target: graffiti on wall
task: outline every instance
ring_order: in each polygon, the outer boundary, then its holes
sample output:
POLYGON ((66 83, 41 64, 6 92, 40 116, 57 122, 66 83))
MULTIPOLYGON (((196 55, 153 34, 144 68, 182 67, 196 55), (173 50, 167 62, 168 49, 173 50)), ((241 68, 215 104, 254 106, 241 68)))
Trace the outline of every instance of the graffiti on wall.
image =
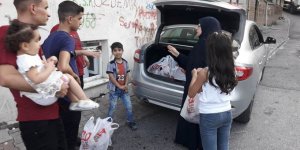
POLYGON ((152 22, 148 25, 142 24, 142 22, 138 19, 133 20, 135 21, 126 20, 126 18, 122 16, 119 19, 120 25, 126 29, 133 29, 135 34, 135 36, 134 36, 136 40, 136 46, 138 47, 143 44, 150 41, 154 35, 154 33, 156 29, 154 22, 152 22))
POLYGON ((143 44, 150 41, 154 35, 154 33, 156 30, 156 24, 157 14, 155 5, 149 0, 145 0, 145 3, 138 0, 71 0, 85 8, 85 13, 82 20, 82 29, 96 29, 98 25, 102 24, 101 21, 102 19, 104 22, 108 19, 116 19, 118 21, 121 28, 135 34, 131 36, 136 40, 136 46, 138 47, 143 44), (111 16, 115 14, 117 16, 111 16))
POLYGON ((157 14, 156 10, 154 5, 149 3, 148 5, 147 3, 145 7, 141 6, 139 6, 136 10, 135 18, 136 17, 142 19, 147 19, 156 20, 157 14))
POLYGON ((153 22, 151 22, 148 26, 141 23, 140 19, 136 19, 132 21, 124 19, 126 18, 122 16, 119 18, 120 26, 121 26, 125 28, 126 29, 134 29, 134 32, 138 34, 147 35, 145 34, 150 34, 155 30, 155 26, 153 22))
POLYGON ((119 8, 124 8, 132 10, 136 8, 136 1, 138 0, 72 0, 76 3, 84 7, 102 7, 119 8))
POLYGON ((134 30, 135 35, 134 36, 136 42, 136 46, 139 47, 144 44, 150 41, 153 37, 157 27, 156 28, 156 24, 157 14, 156 9, 153 3, 146 3, 145 6, 141 5, 142 6, 137 6, 136 13, 135 11, 135 16, 133 20, 127 19, 126 17, 122 16, 119 17, 119 20, 120 26, 128 30, 134 30))
POLYGON ((83 17, 82 24, 82 28, 92 29, 96 28, 98 23, 102 18, 106 16, 104 13, 107 13, 107 11, 96 9, 99 8, 106 8, 110 9, 113 8, 126 9, 135 10, 136 8, 136 0, 71 0, 85 8, 85 13, 83 17), (103 13, 100 13, 99 12, 99 11, 103 11, 103 13))
POLYGON ((91 28, 92 29, 96 28, 97 24, 97 20, 101 20, 101 17, 105 16, 105 14, 99 14, 101 13, 97 14, 88 12, 86 13, 85 13, 82 19, 82 23, 81 27, 87 28, 87 29, 91 28))

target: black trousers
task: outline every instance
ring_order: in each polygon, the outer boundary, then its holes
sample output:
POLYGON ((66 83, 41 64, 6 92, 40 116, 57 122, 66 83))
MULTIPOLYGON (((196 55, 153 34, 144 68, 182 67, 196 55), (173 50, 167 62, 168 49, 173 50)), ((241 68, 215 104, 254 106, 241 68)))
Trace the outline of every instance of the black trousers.
POLYGON ((81 117, 81 111, 70 111, 69 108, 70 103, 63 99, 61 99, 59 100, 60 106, 60 116, 63 122, 63 126, 64 126, 66 141, 67 139, 68 150, 74 150, 75 148, 78 135, 79 126, 81 117))
MULTIPOLYGON (((67 141, 68 150, 74 150, 77 144, 79 126, 81 118, 81 111, 70 111, 69 108, 70 103, 63 99, 59 99, 60 109, 60 116, 62 119, 64 127, 66 139, 67 141)), ((80 76, 81 84, 82 89, 83 87, 83 76, 80 76)))
POLYGON ((81 85, 80 85, 83 90, 84 85, 83 76, 79 76, 81 83, 81 85))
POLYGON ((63 126, 61 119, 56 119, 54 120, 30 121, 24 122, 19 122, 19 127, 21 132, 21 136, 25 145, 27 150, 67 150, 67 145, 65 137, 65 134, 63 126))

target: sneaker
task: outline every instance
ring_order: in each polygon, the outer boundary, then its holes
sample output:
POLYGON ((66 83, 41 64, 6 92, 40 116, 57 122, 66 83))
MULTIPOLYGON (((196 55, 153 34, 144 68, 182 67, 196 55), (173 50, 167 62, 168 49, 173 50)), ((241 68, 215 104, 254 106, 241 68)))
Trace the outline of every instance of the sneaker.
POLYGON ((133 131, 136 130, 137 130, 137 126, 135 122, 128 122, 129 129, 130 127, 132 131, 133 129, 133 131))
POLYGON ((83 109, 87 108, 88 109, 98 108, 99 106, 99 104, 89 99, 85 100, 81 100, 77 103, 79 103, 78 106, 83 108, 83 109))
POLYGON ((74 111, 78 111, 79 107, 78 109, 78 103, 76 102, 71 102, 71 103, 69 107, 70 110, 74 111))
POLYGON ((99 106, 99 104, 89 99, 87 100, 81 100, 77 102, 72 102, 70 105, 69 109, 72 110, 77 111, 92 110, 90 109, 98 108, 99 106))

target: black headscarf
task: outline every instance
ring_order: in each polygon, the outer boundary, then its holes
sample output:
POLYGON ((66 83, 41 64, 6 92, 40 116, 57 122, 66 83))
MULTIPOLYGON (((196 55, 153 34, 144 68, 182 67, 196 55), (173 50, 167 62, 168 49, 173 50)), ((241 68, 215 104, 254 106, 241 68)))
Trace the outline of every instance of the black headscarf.
POLYGON ((191 51, 188 56, 187 64, 186 69, 186 81, 183 98, 185 99, 187 94, 188 89, 192 76, 191 77, 191 72, 194 68, 198 68, 200 67, 202 68, 207 66, 206 53, 206 46, 205 41, 208 36, 209 35, 214 32, 218 32, 221 31, 221 26, 219 22, 216 18, 212 17, 208 16, 210 17, 204 17, 199 19, 199 22, 201 26, 202 32, 197 43, 196 43, 191 51))
POLYGON ((221 31, 221 27, 219 22, 216 18, 212 17, 205 17, 198 20, 201 26, 202 32, 202 33, 199 37, 197 44, 195 44, 189 55, 188 65, 187 67, 187 71, 190 71, 195 68, 201 67, 205 67, 207 66, 206 55, 206 48, 205 41, 209 34, 212 34, 210 33, 221 31))

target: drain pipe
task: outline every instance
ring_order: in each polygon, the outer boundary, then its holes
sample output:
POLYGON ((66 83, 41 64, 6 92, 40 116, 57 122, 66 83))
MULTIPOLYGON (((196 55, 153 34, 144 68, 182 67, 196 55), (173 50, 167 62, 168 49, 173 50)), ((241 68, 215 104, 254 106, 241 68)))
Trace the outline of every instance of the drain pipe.
POLYGON ((269 5, 268 1, 264 1, 266 2, 265 16, 265 26, 268 26, 268 5, 269 5))

